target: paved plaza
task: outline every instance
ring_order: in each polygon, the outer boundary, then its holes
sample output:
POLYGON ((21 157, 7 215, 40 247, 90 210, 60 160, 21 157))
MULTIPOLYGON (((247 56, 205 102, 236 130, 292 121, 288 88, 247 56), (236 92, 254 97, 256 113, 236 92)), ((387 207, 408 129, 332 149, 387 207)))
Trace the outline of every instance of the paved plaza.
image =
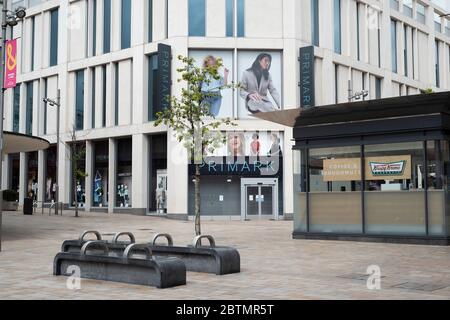
POLYGON ((101 231, 106 239, 116 231, 130 231, 135 234, 137 242, 149 241, 154 232, 164 232, 172 234, 176 245, 185 245, 191 242, 194 228, 193 222, 169 220, 163 218, 126 215, 112 215, 101 213, 81 213, 81 218, 74 218, 73 213, 65 211, 62 217, 37 214, 33 216, 25 216, 20 213, 6 213, 3 217, 3 250, 0 254, 0 299, 446 299, 450 299, 450 247, 329 241, 293 240, 291 236, 293 221, 202 221, 203 234, 213 234, 218 245, 228 245, 237 247, 241 256, 241 273, 224 276, 187 272, 187 285, 168 289, 82 279, 80 290, 66 289, 66 278, 52 276, 53 258, 59 251, 63 240, 77 238, 81 231, 89 229, 101 231), (365 273, 369 265, 378 265, 381 269, 381 290, 371 290, 367 289, 365 273))

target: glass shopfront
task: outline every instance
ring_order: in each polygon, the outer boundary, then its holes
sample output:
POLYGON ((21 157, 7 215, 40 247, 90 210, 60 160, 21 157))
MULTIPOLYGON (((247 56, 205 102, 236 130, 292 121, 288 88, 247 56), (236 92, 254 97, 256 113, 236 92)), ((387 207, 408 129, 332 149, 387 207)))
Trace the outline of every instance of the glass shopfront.
POLYGON ((46 169, 45 188, 44 201, 48 203, 55 199, 56 187, 55 182, 56 184, 56 146, 52 146, 46 150, 46 169))
POLYGON ((448 141, 439 140, 421 141, 322 148, 300 148, 293 150, 294 194, 294 233, 353 234, 375 236, 444 236, 446 232, 446 217, 448 205, 448 174, 450 159, 448 141))
POLYGON ((70 193, 72 206, 75 206, 75 199, 78 207, 84 207, 86 200, 85 188, 86 162, 86 146, 84 142, 82 143, 76 143, 75 145, 71 145, 71 151, 72 153, 71 157, 72 161, 76 164, 76 170, 72 166, 71 173, 71 189, 70 193), (75 176, 76 174, 76 181, 74 181, 74 171, 76 171, 75 176))
MULTIPOLYGON (((279 132, 258 132, 231 131, 225 132, 226 142, 222 147, 216 149, 205 157, 200 169, 201 176, 200 180, 201 210, 203 216, 237 216, 244 220, 261 219, 276 219, 283 214, 283 134, 279 132)), ((193 215, 195 211, 195 164, 190 164, 189 169, 189 214, 193 215)))
POLYGON ((167 179, 167 134, 162 134, 160 135, 151 135, 149 138, 150 160, 149 180, 150 182, 150 193, 148 197, 149 204, 149 211, 161 214, 167 213, 167 188, 168 184, 167 179))
POLYGON ((11 154, 10 157, 10 174, 11 172, 10 179, 10 186, 11 190, 13 190, 19 192, 20 172, 20 154, 18 153, 16 154, 11 154))
POLYGON ((93 194, 93 207, 108 207, 108 185, 109 151, 109 143, 106 139, 105 141, 99 141, 94 143, 94 161, 93 194))
POLYGON ((27 195, 33 199, 33 200, 37 200, 38 188, 38 152, 32 152, 27 154, 27 195))
POLYGON ((117 139, 117 165, 116 188, 116 207, 124 208, 128 208, 132 207, 132 138, 127 138, 125 139, 117 139))

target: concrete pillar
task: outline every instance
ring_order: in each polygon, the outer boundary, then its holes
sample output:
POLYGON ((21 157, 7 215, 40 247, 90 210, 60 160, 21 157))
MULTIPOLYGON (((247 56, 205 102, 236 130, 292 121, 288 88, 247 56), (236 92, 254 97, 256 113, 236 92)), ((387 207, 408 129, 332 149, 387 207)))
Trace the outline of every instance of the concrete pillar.
POLYGON ((132 148, 132 204, 133 210, 137 213, 145 214, 147 212, 149 193, 149 144, 148 137, 143 134, 133 135, 132 148))
POLYGON ((38 151, 38 192, 37 196, 38 204, 39 208, 43 203, 44 200, 45 202, 45 185, 47 166, 47 151, 43 150, 39 150, 41 151, 38 151))
POLYGON ((86 170, 87 176, 85 179, 85 198, 86 202, 85 205, 85 209, 86 211, 90 211, 93 204, 93 185, 95 173, 94 170, 94 145, 92 141, 86 141, 86 170))
POLYGON ((10 187, 11 176, 10 173, 11 172, 10 168, 12 164, 11 163, 10 158, 12 158, 8 155, 3 155, 2 168, 2 179, 1 188, 2 190, 9 189, 10 187))
POLYGON ((20 152, 20 165, 19 186, 19 205, 23 206, 25 197, 28 196, 27 177, 27 162, 28 158, 27 154, 22 152, 21 154, 20 152))
POLYGON ((169 129, 167 136, 167 172, 168 176, 167 209, 168 217, 172 217, 178 219, 187 219, 188 207, 188 170, 187 153, 182 143, 178 143, 176 139, 173 136, 173 132, 169 129))
POLYGON ((116 206, 116 184, 117 162, 117 140, 110 138, 109 141, 109 157, 108 180, 108 213, 113 213, 116 206))
POLYGON ((59 156, 57 169, 59 190, 59 202, 63 203, 65 207, 70 205, 71 178, 71 172, 70 151, 70 147, 64 143, 60 142, 59 147, 59 156))

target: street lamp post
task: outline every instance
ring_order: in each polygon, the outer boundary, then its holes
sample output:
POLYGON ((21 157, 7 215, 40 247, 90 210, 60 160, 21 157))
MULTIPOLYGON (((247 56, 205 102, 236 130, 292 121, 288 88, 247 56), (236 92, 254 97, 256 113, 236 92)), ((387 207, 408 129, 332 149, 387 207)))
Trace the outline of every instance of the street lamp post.
POLYGON ((5 54, 5 47, 7 39, 7 26, 14 26, 18 24, 18 21, 23 19, 26 15, 24 8, 20 7, 14 12, 8 10, 8 0, 3 0, 1 4, 2 18, 1 22, 2 26, 2 37, 0 71, 0 252, 1 250, 1 246, 2 214, 2 204, 3 200, 2 185, 2 171, 3 167, 2 163, 3 159, 3 130, 4 108, 4 76, 5 54))
POLYGON ((56 106, 57 112, 57 136, 56 149, 57 147, 56 154, 56 160, 57 168, 55 186, 55 214, 58 215, 59 211, 59 181, 58 176, 59 176, 58 172, 59 168, 59 155, 60 133, 60 98, 61 100, 60 93, 60 89, 58 89, 57 92, 57 100, 55 101, 46 97, 43 100, 45 103, 51 106, 56 106))
POLYGON ((369 92, 368 90, 364 90, 357 92, 356 91, 353 95, 352 82, 351 80, 348 80, 348 102, 352 102, 353 99, 358 100, 367 96, 368 96, 369 92))

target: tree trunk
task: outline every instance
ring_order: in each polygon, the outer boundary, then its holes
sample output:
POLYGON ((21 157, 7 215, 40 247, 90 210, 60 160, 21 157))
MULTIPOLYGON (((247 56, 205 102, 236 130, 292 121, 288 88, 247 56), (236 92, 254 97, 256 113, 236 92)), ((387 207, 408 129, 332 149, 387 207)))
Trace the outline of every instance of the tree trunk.
POLYGON ((197 164, 195 166, 196 170, 195 175, 195 231, 196 235, 201 235, 200 214, 200 166, 201 165, 197 164))

